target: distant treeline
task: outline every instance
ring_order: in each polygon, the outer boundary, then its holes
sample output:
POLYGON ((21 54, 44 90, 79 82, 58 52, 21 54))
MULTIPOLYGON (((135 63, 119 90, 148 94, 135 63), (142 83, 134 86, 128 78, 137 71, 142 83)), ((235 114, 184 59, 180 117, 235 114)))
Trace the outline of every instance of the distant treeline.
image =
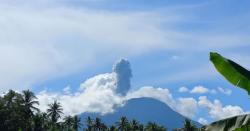
MULTIPOLYGON (((157 124, 154 122, 149 122, 144 125, 138 121, 134 119, 130 121, 125 117, 121 117, 117 122, 110 126, 108 126, 99 118, 93 118, 87 117, 86 120, 82 120, 77 116, 68 116, 61 118, 63 113, 63 109, 60 103, 56 101, 50 104, 48 104, 48 108, 46 112, 42 112, 36 107, 40 103, 36 100, 37 98, 34 93, 29 90, 25 90, 20 93, 18 93, 12 90, 9 90, 8 93, 3 96, 0 96, 0 131, 76 131, 81 129, 84 131, 167 131, 167 128, 157 124)), ((187 131, 193 131, 200 130, 193 125, 190 121, 186 119, 183 123, 184 127, 179 129, 174 130, 187 131)))

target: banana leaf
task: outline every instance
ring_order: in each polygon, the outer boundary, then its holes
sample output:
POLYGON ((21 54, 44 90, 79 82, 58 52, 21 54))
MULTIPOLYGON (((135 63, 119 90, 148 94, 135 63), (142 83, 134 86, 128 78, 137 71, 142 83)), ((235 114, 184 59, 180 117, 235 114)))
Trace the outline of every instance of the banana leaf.
POLYGON ((234 130, 235 131, 250 131, 250 126, 245 126, 247 125, 243 126, 234 130))
POLYGON ((238 87, 245 89, 248 93, 249 96, 250 94, 250 71, 249 71, 233 61, 229 59, 225 58, 219 54, 214 52, 210 52, 210 60, 214 65, 218 72, 222 74, 229 82, 238 87))

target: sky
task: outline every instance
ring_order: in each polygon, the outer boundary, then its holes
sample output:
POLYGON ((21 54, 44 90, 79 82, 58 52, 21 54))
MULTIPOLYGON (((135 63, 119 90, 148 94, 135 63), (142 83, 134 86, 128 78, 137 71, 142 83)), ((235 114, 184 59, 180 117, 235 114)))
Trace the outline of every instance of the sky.
POLYGON ((250 30, 250 10, 248 6, 250 2, 246 0, 237 1, 233 0, 186 1, 154 0, 75 0, 16 0, 8 1, 0 0, 0 92, 5 92, 11 89, 18 91, 29 89, 35 92, 38 96, 41 108, 45 110, 46 104, 54 99, 59 99, 65 108, 65 114, 75 114, 87 111, 91 112, 112 113, 117 105, 122 106, 124 102, 132 98, 145 97, 152 97, 165 103, 181 114, 204 124, 224 118, 249 112, 250 108, 249 98, 246 92, 229 84, 215 69, 209 59, 209 52, 214 51, 219 53, 226 57, 231 59, 250 70, 250 30), (127 88, 119 93, 115 83, 121 78, 126 79, 127 88), (114 69, 125 60, 125 66, 120 72, 114 69), (81 109, 73 108, 76 103, 81 109))

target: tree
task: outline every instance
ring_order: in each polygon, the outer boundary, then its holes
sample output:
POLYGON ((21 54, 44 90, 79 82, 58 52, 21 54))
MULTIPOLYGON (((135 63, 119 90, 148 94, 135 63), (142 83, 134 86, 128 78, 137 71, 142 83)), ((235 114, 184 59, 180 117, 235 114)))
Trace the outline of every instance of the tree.
POLYGON ((33 118, 33 122, 34 126, 33 130, 36 131, 46 131, 47 128, 48 130, 48 120, 47 115, 48 114, 39 112, 35 114, 33 118))
POLYGON ((66 130, 71 130, 73 127, 73 123, 74 121, 72 117, 70 116, 66 116, 64 119, 64 126, 66 130))
POLYGON ((33 111, 37 111, 37 112, 40 110, 33 105, 39 105, 39 102, 34 100, 37 99, 33 92, 32 92, 28 90, 24 90, 21 98, 21 104, 23 105, 24 115, 24 119, 26 120, 25 125, 25 130, 31 130, 32 126, 32 119, 34 115, 33 111))
POLYGON ((55 127, 56 125, 57 127, 57 123, 58 119, 62 116, 60 115, 63 114, 62 109, 63 111, 62 105, 61 107, 60 103, 55 100, 54 102, 48 105, 49 107, 47 110, 48 116, 50 117, 51 123, 53 130, 55 127))
POLYGON ((138 121, 134 119, 130 122, 130 124, 131 130, 134 131, 138 131, 139 130, 139 126, 140 126, 138 121))
POLYGON ((89 115, 86 120, 86 124, 87 128, 86 130, 88 131, 92 131, 93 129, 94 122, 93 121, 89 115))
POLYGON ((73 129, 76 131, 77 131, 80 126, 81 128, 81 120, 76 114, 73 118, 73 129))
POLYGON ((189 119, 185 119, 184 124, 184 129, 183 127, 184 131, 194 131, 198 129, 194 126, 196 125, 193 125, 189 119))
POLYGON ((124 116, 120 118, 119 122, 116 123, 117 125, 118 130, 122 131, 126 131, 127 130, 127 126, 129 123, 126 117, 124 116))
MULTIPOLYGON (((39 104, 35 99, 37 99, 34 93, 28 90, 24 90, 21 94, 12 90, 11 89, 8 93, 3 96, 0 96, 0 131, 59 131, 76 131, 82 126, 80 118, 76 115, 72 117, 70 115, 65 117, 59 121, 60 116, 61 117, 63 109, 60 103, 55 100, 53 103, 48 104, 47 112, 42 112, 35 106, 39 104)), ((129 122, 127 118, 124 116, 119 119, 120 120, 108 128, 98 117, 94 120, 89 117, 85 120, 87 126, 86 131, 144 131, 144 125, 139 123, 138 121, 134 119, 129 122)), ((145 131, 165 131, 165 127, 159 126, 155 123, 150 124, 146 125, 145 131)))
POLYGON ((166 131, 166 128, 162 126, 157 125, 155 122, 148 122, 148 123, 145 128, 145 131, 166 131))
POLYGON ((4 120, 3 125, 6 130, 14 130, 25 129, 26 125, 24 115, 24 109, 22 105, 21 104, 21 98, 22 98, 21 94, 18 93, 12 90, 9 90, 7 94, 5 95, 4 96, 2 100, 3 100, 3 106, 4 104, 3 110, 2 110, 5 116, 4 115, 4 120))
POLYGON ((116 127, 113 125, 112 124, 109 128, 109 131, 117 131, 116 127))
POLYGON ((97 117, 94 122, 93 129, 94 127, 94 131, 103 131, 107 128, 105 124, 103 123, 102 123, 101 119, 97 117))
POLYGON ((141 124, 139 126, 139 131, 144 131, 144 126, 145 125, 141 124))

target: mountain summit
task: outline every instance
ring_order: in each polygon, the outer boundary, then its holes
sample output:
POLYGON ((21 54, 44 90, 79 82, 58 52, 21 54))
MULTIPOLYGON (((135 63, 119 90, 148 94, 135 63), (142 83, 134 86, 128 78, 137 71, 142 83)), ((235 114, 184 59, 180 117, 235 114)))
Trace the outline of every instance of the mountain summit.
MULTIPOLYGON (((157 100, 150 98, 136 98, 130 100, 122 107, 117 108, 115 112, 103 115, 102 115, 98 113, 85 113, 81 114, 81 117, 84 122, 88 116, 92 117, 93 118, 98 117, 102 119, 107 125, 111 125, 118 121, 122 116, 126 116, 129 120, 135 119, 139 121, 143 124, 145 124, 150 121, 152 122, 156 122, 156 123, 166 127, 171 130, 175 128, 178 128, 183 127, 184 120, 187 118, 178 113, 174 111, 169 107, 165 104, 157 100)), ((199 123, 194 121, 191 122, 195 124, 197 127, 203 126, 199 123)))

